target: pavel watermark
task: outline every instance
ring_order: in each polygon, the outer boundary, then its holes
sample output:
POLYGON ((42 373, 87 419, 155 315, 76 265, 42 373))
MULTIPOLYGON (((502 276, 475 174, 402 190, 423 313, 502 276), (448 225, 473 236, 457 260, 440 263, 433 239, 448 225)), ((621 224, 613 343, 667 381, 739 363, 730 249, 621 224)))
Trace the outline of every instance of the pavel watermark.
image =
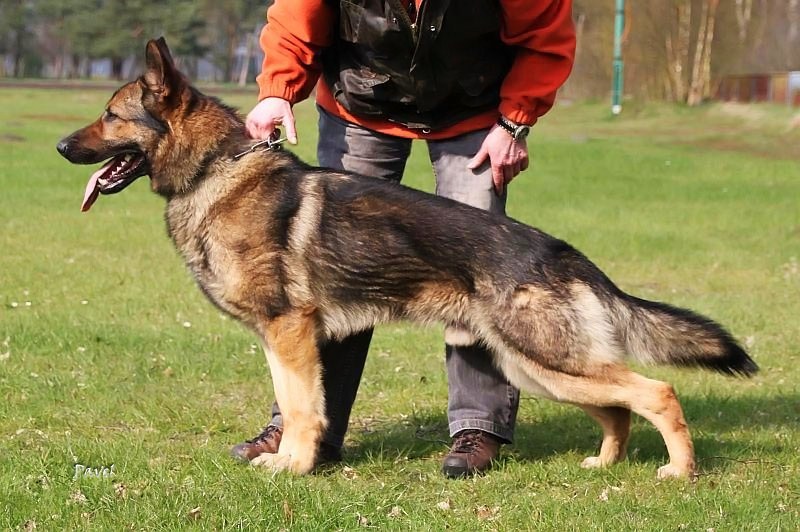
POLYGON ((112 478, 116 475, 114 470, 115 465, 113 464, 108 467, 91 467, 76 463, 74 465, 74 472, 73 481, 82 478, 86 478, 105 479, 112 478))

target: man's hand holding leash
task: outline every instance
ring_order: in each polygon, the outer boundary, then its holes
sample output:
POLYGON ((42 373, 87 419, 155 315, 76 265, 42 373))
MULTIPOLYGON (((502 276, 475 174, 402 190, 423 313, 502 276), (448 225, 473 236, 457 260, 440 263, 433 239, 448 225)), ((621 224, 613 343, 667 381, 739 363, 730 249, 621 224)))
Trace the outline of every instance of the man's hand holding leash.
POLYGON ((287 140, 292 144, 297 144, 297 138, 295 122, 291 104, 286 100, 276 97, 267 97, 260 101, 251 111, 247 116, 246 121, 246 128, 247 132, 252 138, 265 140, 270 138, 276 126, 283 125, 286 131, 287 140))

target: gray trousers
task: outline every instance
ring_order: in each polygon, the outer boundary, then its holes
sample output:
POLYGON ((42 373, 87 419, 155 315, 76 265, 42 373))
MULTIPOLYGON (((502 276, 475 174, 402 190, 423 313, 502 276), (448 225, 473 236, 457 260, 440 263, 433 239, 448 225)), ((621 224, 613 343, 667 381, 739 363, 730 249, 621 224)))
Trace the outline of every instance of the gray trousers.
MULTIPOLYGON (((520 394, 491 363, 490 355, 480 346, 460 347, 445 345, 449 392, 448 411, 450 436, 466 429, 478 429, 493 434, 507 442, 512 442, 520 394)), ((401 180, 411 148, 411 140, 378 133, 340 119, 319 108, 319 128, 318 159, 321 166, 397 181, 401 180)), ((436 178, 436 194, 489 211, 505 213, 505 197, 498 197, 493 191, 490 167, 486 163, 475 171, 467 169, 468 162, 478 151, 489 130, 481 130, 450 139, 427 141, 430 159, 436 178)), ((371 329, 338 342, 329 342, 320 347, 323 369, 327 417, 329 426, 323 440, 333 446, 341 448, 365 363, 372 334, 371 329)), ((274 403, 272 424, 281 426, 282 422, 278 405, 274 403)))

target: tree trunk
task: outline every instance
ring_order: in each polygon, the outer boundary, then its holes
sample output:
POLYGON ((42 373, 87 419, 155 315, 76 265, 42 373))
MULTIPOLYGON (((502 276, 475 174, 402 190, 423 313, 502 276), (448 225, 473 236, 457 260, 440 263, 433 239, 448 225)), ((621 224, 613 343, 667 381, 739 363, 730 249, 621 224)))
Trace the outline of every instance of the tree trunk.
POLYGON ((20 29, 16 30, 13 58, 13 71, 12 73, 13 77, 22 77, 24 73, 23 52, 24 41, 23 36, 24 32, 20 29))
POLYGON ((246 53, 243 59, 239 75, 238 85, 243 88, 246 84, 251 60, 254 50, 255 44, 257 41, 257 34, 248 34, 246 38, 246 53))
POLYGON ((712 86, 711 79, 711 60, 712 46, 715 32, 716 12, 720 0, 710 0, 710 11, 707 28, 705 36, 704 55, 702 61, 702 99, 708 99, 711 95, 711 90, 712 86))
POLYGON ((787 68, 793 68, 791 63, 794 56, 793 50, 796 50, 798 37, 800 34, 800 0, 789 0, 787 3, 787 17, 789 21, 789 28, 786 43, 785 62, 787 68))
POLYGON ((666 39, 666 48, 670 81, 671 81, 671 93, 674 101, 685 101, 687 92, 686 85, 686 72, 688 68, 688 62, 690 42, 691 16, 692 11, 691 0, 680 0, 676 8, 677 23, 675 32, 668 32, 666 39))
POLYGON ((223 78, 225 82, 230 82, 234 81, 234 76, 233 74, 235 58, 235 54, 237 46, 238 29, 236 24, 229 21, 227 28, 227 43, 226 58, 224 67, 223 78))
POLYGON ((711 47, 713 40, 716 9, 720 0, 708 0, 703 2, 699 27, 695 44, 695 52, 692 67, 691 81, 686 101, 688 105, 693 106, 700 104, 710 88, 710 71, 711 47))
POLYGON ((81 63, 81 74, 78 76, 87 79, 91 78, 92 73, 92 58, 88 56, 84 56, 81 63))
POLYGON ((698 105, 702 99, 702 83, 701 79, 702 61, 704 56, 705 36, 708 20, 709 5, 707 1, 703 1, 701 11, 700 22, 695 43, 695 51, 692 66, 689 89, 686 101, 690 106, 698 105))
POLYGON ((80 71, 81 60, 79 55, 73 53, 70 57, 70 61, 69 78, 72 79, 81 77, 81 69, 80 71))
POLYGON ((122 80, 123 76, 123 67, 124 59, 119 57, 112 57, 111 62, 112 60, 112 75, 113 79, 118 81, 122 80))
MULTIPOLYGON (((737 23, 739 34, 739 40, 741 44, 744 44, 746 40, 749 26, 752 15, 752 0, 735 0, 735 10, 737 23)), ((793 2, 797 0, 789 0, 793 2)))
POLYGON ((53 77, 60 79, 65 78, 65 68, 64 55, 59 53, 54 56, 53 61, 53 77))
POLYGON ((586 13, 578 13, 575 22, 576 44, 575 57, 577 62, 577 58, 582 55, 581 53, 582 49, 584 30, 586 19, 586 13))

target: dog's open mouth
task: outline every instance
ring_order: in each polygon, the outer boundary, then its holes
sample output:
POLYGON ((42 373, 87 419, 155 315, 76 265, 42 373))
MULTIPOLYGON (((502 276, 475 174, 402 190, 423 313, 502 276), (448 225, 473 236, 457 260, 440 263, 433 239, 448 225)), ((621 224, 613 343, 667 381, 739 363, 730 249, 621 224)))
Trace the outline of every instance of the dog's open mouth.
POLYGON ((141 152, 127 152, 115 156, 98 170, 92 174, 87 184, 81 209, 84 212, 88 211, 96 200, 99 194, 113 194, 121 191, 136 179, 147 174, 149 170, 146 157, 141 152))

